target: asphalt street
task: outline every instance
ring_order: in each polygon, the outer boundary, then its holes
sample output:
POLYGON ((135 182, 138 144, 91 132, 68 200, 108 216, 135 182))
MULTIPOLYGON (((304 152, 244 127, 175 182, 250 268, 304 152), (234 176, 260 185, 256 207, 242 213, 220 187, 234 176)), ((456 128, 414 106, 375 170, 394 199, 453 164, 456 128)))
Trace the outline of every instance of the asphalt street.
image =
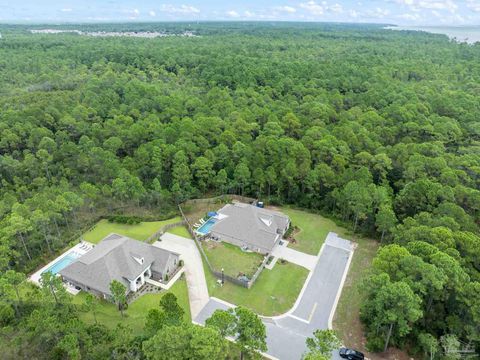
MULTIPOLYGON (((329 233, 319 256, 318 261, 293 309, 284 315, 268 318, 262 318, 267 330, 267 344, 268 348, 267 355, 273 358, 285 360, 298 360, 306 350, 305 340, 312 335, 316 329, 328 329, 336 307, 339 295, 349 263, 349 258, 353 252, 352 242, 339 238, 335 233, 329 233)), ((206 319, 217 309, 226 309, 235 306, 211 297, 210 300, 194 320, 197 324, 204 324, 206 319)), ((338 358, 337 352, 333 353, 332 358, 338 358)))

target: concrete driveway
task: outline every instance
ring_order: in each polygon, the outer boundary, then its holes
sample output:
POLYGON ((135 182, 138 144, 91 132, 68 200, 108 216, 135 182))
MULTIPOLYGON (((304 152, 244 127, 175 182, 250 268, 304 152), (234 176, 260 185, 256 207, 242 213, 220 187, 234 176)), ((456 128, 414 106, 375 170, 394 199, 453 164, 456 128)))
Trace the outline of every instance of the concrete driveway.
MULTIPOLYGON (((267 329, 267 356, 273 359, 290 360, 300 360, 306 349, 305 339, 312 336, 314 330, 331 328, 333 316, 337 305, 353 253, 353 244, 349 241, 340 238, 334 233, 329 233, 325 242, 320 251, 316 265, 310 273, 300 294, 293 308, 285 314, 275 317, 261 317, 267 329)), ((224 309, 234 306, 212 297, 208 303, 193 321, 199 324, 204 324, 205 320, 217 309, 224 309)), ((332 355, 333 360, 339 358, 336 350, 332 355)))
POLYGON ((202 262, 201 255, 194 241, 183 237, 168 233, 164 233, 160 238, 160 241, 156 241, 153 245, 158 247, 164 249, 180 254, 180 258, 184 261, 185 272, 189 298, 192 320, 196 317, 209 301, 209 296, 202 262))
POLYGON ((307 268, 308 270, 312 270, 315 268, 318 258, 317 256, 312 255, 301 252, 281 245, 276 245, 272 251, 271 255, 303 267, 307 268))

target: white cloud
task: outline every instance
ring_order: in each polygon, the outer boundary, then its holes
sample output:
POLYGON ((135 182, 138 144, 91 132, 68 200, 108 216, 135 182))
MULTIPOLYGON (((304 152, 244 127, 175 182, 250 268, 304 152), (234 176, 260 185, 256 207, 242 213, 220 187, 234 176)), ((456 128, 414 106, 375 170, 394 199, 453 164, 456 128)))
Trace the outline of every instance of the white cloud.
POLYGON ((123 11, 128 15, 128 18, 132 20, 137 19, 140 14, 140 11, 138 9, 135 9, 131 10, 127 10, 123 11))
POLYGON ((247 10, 248 11, 244 11, 244 15, 249 18, 256 16, 254 15, 256 14, 252 12, 247 10))
POLYGON ((277 6, 279 7, 275 7, 275 10, 292 14, 296 12, 297 11, 296 8, 289 6, 277 6))
POLYGON ((150 9, 149 14, 151 17, 155 17, 156 16, 156 12, 152 10, 151 11, 150 9))
POLYGON ((415 21, 420 19, 422 17, 417 13, 405 13, 400 15, 397 17, 406 20, 415 21))
POLYGON ((161 7, 161 11, 169 13, 186 14, 196 14, 201 13, 199 9, 193 6, 189 5, 184 5, 176 6, 169 4, 163 4, 161 7))
POLYGON ((378 19, 382 19, 389 15, 390 14, 390 10, 381 8, 380 7, 376 7, 376 8, 368 10, 363 14, 362 15, 368 18, 378 19))
POLYGON ((311 0, 303 4, 301 2, 300 7, 310 12, 311 14, 316 15, 323 15, 325 12, 338 14, 343 13, 344 10, 342 5, 338 3, 335 3, 331 5, 327 1, 317 2, 315 0, 311 0))
POLYGON ((480 1, 474 0, 467 0, 467 7, 472 11, 476 12, 480 12, 480 1))
POLYGON ((240 16, 238 12, 234 10, 229 10, 231 11, 227 11, 226 14, 227 16, 235 18, 240 16))
POLYGON ((458 5, 452 0, 445 0, 441 1, 433 0, 422 0, 418 2, 417 6, 423 9, 438 10, 446 10, 451 12, 455 12, 458 8, 458 5))
POLYGON ((327 7, 327 10, 331 12, 339 14, 339 13, 343 13, 343 8, 341 4, 336 3, 332 5, 327 7))
MULTIPOLYGON (((407 6, 413 11, 417 11, 418 12, 422 10, 433 10, 448 11, 454 14, 458 9, 458 4, 457 6, 458 1, 452 0, 394 0, 396 3, 407 6)), ((469 0, 466 2, 470 2, 469 0)))
POLYGON ((300 7, 310 12, 311 14, 316 15, 323 15, 324 13, 324 7, 320 4, 312 0, 309 1, 305 3, 300 3, 300 7))
POLYGON ((63 8, 62 7, 61 12, 70 12, 73 10, 70 8, 63 8))

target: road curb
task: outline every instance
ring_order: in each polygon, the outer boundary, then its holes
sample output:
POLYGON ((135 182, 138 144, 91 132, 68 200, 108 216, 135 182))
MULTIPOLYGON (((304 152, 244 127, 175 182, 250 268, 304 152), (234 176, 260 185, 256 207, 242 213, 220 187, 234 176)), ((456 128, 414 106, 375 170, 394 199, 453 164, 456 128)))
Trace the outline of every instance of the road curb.
POLYGON ((333 318, 341 295, 348 272, 350 267, 354 252, 354 248, 353 246, 349 253, 349 257, 346 264, 339 288, 337 292, 335 300, 329 316, 328 323, 328 329, 332 329, 333 327, 332 322, 333 324, 333 318))

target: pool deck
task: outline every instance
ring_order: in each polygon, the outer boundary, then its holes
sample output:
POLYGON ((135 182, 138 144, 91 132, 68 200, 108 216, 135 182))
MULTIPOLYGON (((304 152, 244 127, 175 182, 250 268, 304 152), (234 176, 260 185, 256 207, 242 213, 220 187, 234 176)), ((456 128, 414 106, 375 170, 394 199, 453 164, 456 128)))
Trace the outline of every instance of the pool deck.
MULTIPOLYGON (((83 255, 92 249, 94 245, 85 241, 82 241, 66 251, 56 258, 38 270, 33 274, 29 277, 29 281, 33 282, 35 284, 40 286, 41 274, 62 259, 72 253, 77 253, 83 255)), ((69 290, 69 288, 66 289, 69 290)))

